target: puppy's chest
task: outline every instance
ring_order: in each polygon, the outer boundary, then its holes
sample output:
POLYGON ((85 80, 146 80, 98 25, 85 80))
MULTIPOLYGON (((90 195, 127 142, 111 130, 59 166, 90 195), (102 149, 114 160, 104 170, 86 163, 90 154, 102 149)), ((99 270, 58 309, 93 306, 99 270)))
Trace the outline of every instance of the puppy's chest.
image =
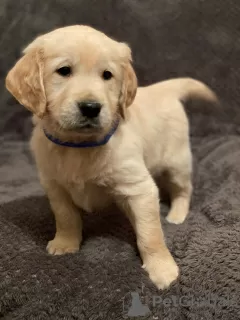
POLYGON ((113 198, 111 195, 110 191, 106 186, 102 186, 95 184, 91 182, 86 182, 86 183, 82 181, 83 182, 77 183, 68 183, 67 186, 68 191, 70 194, 72 199, 76 206, 86 211, 87 212, 91 212, 95 211, 102 210, 108 206, 113 202, 113 198))
POLYGON ((51 169, 48 173, 62 185, 69 193, 75 205, 88 212, 90 212, 102 209, 112 202, 112 198, 109 191, 110 179, 112 171, 112 167, 109 163, 108 155, 91 155, 75 152, 71 153, 67 152, 53 161, 53 157, 51 160, 51 169))
POLYGON ((46 169, 48 175, 57 180, 66 183, 80 184, 84 181, 94 181, 103 184, 106 182, 107 178, 112 170, 112 166, 108 165, 111 161, 107 153, 99 154, 96 152, 82 152, 78 150, 71 149, 67 149, 62 152, 58 152, 59 150, 54 151, 49 154, 49 158, 46 169))

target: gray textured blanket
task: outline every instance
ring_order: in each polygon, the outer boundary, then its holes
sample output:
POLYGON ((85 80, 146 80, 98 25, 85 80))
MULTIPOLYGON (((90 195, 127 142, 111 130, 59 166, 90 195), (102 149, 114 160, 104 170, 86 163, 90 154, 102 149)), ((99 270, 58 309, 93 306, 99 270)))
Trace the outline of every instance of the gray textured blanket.
POLYGON ((0 131, 1 135, 0 166, 0 318, 9 319, 110 319, 209 320, 213 319, 234 320, 240 319, 240 139, 239 85, 240 81, 240 5, 238 0, 125 0, 121 1, 107 0, 41 0, 0 0, 0 131), (84 220, 84 242, 79 254, 51 257, 45 250, 46 243, 54 235, 54 224, 47 200, 42 193, 33 162, 28 150, 28 140, 31 130, 29 115, 4 89, 4 78, 7 71, 19 56, 21 48, 39 34, 57 27, 74 23, 89 24, 120 40, 128 42, 132 47, 136 71, 141 85, 177 76, 190 76, 203 81, 212 87, 221 99, 221 107, 207 106, 200 103, 189 103, 187 109, 191 125, 191 136, 194 159, 194 193, 189 217, 183 225, 175 226, 166 223, 164 217, 167 207, 162 205, 162 221, 168 245, 181 270, 181 278, 168 290, 163 292, 156 290, 143 269, 136 248, 134 235, 128 222, 115 208, 103 215, 85 215, 84 220))

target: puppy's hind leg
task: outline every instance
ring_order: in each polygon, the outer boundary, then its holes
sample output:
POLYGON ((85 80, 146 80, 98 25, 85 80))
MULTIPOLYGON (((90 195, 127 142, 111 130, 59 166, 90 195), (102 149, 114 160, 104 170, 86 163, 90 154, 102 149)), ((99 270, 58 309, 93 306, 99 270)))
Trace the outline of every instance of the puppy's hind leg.
POLYGON ((183 222, 186 218, 188 214, 191 198, 192 191, 191 174, 191 164, 189 160, 189 163, 186 163, 182 166, 175 168, 170 168, 168 172, 168 190, 170 194, 171 203, 171 207, 166 219, 169 223, 179 224, 183 222))

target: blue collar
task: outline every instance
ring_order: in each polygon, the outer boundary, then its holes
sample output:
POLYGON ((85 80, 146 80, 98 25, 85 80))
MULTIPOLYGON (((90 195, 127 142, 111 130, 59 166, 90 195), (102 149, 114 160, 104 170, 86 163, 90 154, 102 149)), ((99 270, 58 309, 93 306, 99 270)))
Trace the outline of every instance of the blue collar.
POLYGON ((96 147, 104 145, 107 143, 116 131, 118 127, 119 123, 119 121, 118 120, 107 135, 105 135, 103 139, 99 141, 85 141, 77 143, 68 141, 62 141, 59 139, 54 137, 50 134, 45 131, 45 129, 43 129, 46 137, 52 142, 58 145, 75 148, 83 148, 96 147))

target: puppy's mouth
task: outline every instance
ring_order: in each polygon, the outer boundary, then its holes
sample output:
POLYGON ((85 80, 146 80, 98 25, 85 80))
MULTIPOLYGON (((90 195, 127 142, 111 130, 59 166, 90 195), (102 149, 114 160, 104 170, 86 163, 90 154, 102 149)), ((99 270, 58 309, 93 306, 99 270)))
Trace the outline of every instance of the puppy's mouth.
POLYGON ((78 131, 82 131, 86 132, 95 131, 93 132, 99 131, 103 128, 99 125, 101 124, 87 123, 79 126, 78 127, 78 131))
POLYGON ((98 132, 102 130, 102 127, 99 121, 86 121, 82 122, 78 122, 70 126, 65 128, 66 130, 73 131, 80 133, 94 133, 98 132))

